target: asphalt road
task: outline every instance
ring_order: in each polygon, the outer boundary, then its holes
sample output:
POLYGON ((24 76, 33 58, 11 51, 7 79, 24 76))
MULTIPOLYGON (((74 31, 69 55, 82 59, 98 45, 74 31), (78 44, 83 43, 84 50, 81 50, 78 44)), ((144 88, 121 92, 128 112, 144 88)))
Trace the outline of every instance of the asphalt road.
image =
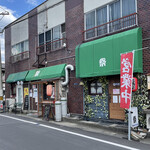
POLYGON ((150 145, 143 144, 138 142, 130 141, 125 140, 127 139, 123 139, 107 135, 85 131, 80 129, 74 128, 65 127, 50 123, 41 121, 36 121, 29 118, 27 118, 11 115, 0 114, 0 150, 139 150, 137 149, 144 150, 150 150, 150 145))

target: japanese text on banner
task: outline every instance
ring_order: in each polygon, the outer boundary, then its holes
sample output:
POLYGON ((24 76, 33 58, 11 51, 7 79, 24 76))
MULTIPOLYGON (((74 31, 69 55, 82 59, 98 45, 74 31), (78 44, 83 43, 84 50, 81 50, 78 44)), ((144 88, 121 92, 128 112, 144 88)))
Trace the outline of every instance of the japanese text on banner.
POLYGON ((120 88, 121 93, 120 94, 120 106, 121 108, 125 108, 129 109, 131 100, 132 85, 133 71, 133 52, 129 52, 131 53, 121 54, 121 69, 120 84, 121 85, 120 88))

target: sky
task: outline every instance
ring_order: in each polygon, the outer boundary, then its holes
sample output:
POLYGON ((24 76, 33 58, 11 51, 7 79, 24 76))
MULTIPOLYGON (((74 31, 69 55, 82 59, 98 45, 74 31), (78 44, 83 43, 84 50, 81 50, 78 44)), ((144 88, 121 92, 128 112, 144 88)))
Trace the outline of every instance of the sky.
MULTIPOLYGON (((9 15, 5 15, 5 16, 0 15, 0 33, 1 31, 4 27, 12 22, 18 18, 22 16, 31 10, 45 1, 47 0, 0 0, 0 13, 6 11, 10 12, 9 13, 9 15)), ((5 57, 4 54, 5 56, 4 45, 4 35, 2 34, 0 34, 1 50, 1 56, 3 64, 5 61, 5 57)))

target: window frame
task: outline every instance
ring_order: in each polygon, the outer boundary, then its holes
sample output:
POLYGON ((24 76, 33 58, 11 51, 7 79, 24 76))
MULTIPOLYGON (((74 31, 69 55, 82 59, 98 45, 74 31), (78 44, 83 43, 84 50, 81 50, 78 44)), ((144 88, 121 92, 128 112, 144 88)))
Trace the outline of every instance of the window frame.
MULTIPOLYGON (((54 33, 53 30, 54 32, 54 28, 59 27, 59 32, 60 38, 58 39, 62 39, 62 35, 64 32, 62 32, 62 27, 64 27, 65 26, 64 30, 65 29, 65 33, 66 31, 66 26, 65 23, 63 23, 61 24, 56 26, 50 29, 48 29, 42 33, 39 33, 38 36, 38 47, 39 47, 43 45, 40 45, 39 40, 39 36, 40 34, 44 34, 44 43, 43 44, 44 48, 44 52, 38 54, 41 54, 49 52, 49 49, 47 52, 46 45, 47 43, 55 41, 53 38, 54 36, 53 37, 54 33), (49 41, 46 40, 46 33, 50 31, 51 33, 51 40, 49 41)), ((53 49, 53 43, 49 44, 52 46, 51 51, 55 51, 55 49, 53 49)), ((60 48, 62 45, 61 43, 61 45, 60 48)))
MULTIPOLYGON (((115 0, 114 1, 107 4, 101 6, 89 11, 90 12, 86 12, 84 15, 84 31, 88 30, 86 26, 86 15, 94 11, 95 13, 95 27, 93 28, 97 27, 97 9, 103 9, 105 6, 107 10, 107 20, 106 18, 107 22, 108 23, 110 19, 110 14, 109 9, 110 11, 110 5, 117 2, 118 1, 120 2, 120 16, 122 19, 123 15, 123 11, 122 13, 123 9, 123 0, 115 0)), ((101 36, 97 34, 97 29, 95 29, 95 36, 88 38, 87 39, 86 32, 84 32, 84 34, 85 40, 89 40, 99 36, 101 36)), ((133 0, 135 1, 135 13, 137 13, 137 0, 133 0)), ((111 33, 109 28, 109 24, 107 24, 107 33, 105 34, 110 33, 111 33)), ((138 25, 138 21, 136 16, 136 25, 138 25)))
POLYGON ((25 52, 28 52, 29 51, 29 40, 27 40, 29 39, 25 40, 21 42, 15 44, 11 46, 11 56, 15 56, 25 52), (19 52, 18 49, 16 54, 13 54, 13 49, 15 49, 15 47, 19 47, 19 52), (28 49, 24 49, 26 48, 25 44, 26 45, 25 43, 27 43, 28 46, 27 47, 28 49), (23 50, 21 46, 21 45, 23 45, 23 50))
POLYGON ((102 83, 99 82, 98 80, 94 80, 96 81, 92 81, 88 83, 88 91, 89 95, 102 95, 103 93, 103 92, 102 83), (96 91, 96 93, 92 93, 91 91, 91 87, 95 87, 96 91), (99 87, 101 87, 102 92, 100 93, 97 92, 97 91, 99 87), (91 84, 93 84, 94 82, 95 86, 91 86, 91 84), (100 86, 98 86, 98 82, 99 83, 102 85, 100 86))

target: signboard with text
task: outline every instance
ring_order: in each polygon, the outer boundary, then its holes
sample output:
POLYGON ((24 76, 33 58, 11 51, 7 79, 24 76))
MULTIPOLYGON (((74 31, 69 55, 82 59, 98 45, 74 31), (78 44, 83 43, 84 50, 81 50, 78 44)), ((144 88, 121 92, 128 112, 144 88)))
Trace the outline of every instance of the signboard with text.
POLYGON ((132 90, 132 86, 133 70, 133 52, 131 52, 129 53, 121 54, 121 71, 120 75, 121 73, 120 80, 120 106, 121 108, 125 108, 129 109, 131 100, 132 90))

